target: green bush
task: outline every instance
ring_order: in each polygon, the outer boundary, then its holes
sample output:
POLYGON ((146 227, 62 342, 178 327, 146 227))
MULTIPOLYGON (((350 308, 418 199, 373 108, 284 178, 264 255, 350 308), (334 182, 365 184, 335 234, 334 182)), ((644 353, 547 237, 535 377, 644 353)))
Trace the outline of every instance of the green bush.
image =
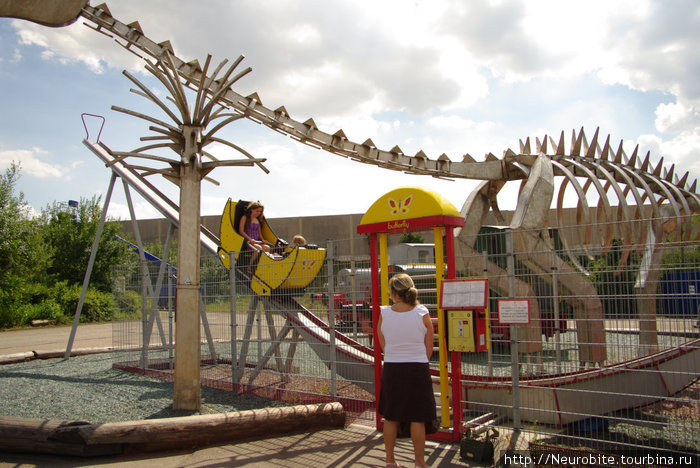
POLYGON ((55 295, 54 290, 56 285, 51 286, 43 283, 33 282, 23 286, 22 291, 22 301, 28 304, 37 304, 49 300, 53 300, 55 295))
POLYGON ((59 304, 53 300, 47 300, 42 302, 33 304, 29 303, 19 307, 18 314, 21 318, 21 325, 30 325, 33 320, 49 320, 54 322, 57 324, 64 324, 69 322, 69 319, 64 314, 59 304))
MULTIPOLYGON (((100 322, 109 321, 113 318, 114 310, 116 305, 111 293, 107 293, 99 291, 93 288, 88 288, 81 312, 80 322, 100 322)), ((76 311, 82 289, 81 285, 76 284, 68 285, 65 282, 56 284, 55 291, 55 298, 66 316, 73 317, 76 311)))
POLYGON ((114 315, 115 307, 115 302, 111 293, 104 292, 93 289, 88 289, 87 295, 81 316, 81 320, 85 322, 100 322, 111 321, 114 315))
POLYGON ((132 318, 140 316, 141 306, 141 297, 136 291, 126 290, 123 294, 115 295, 115 304, 116 310, 115 315, 119 318, 132 318))
POLYGON ((0 329, 3 329, 17 327, 21 325, 21 317, 17 312, 18 306, 19 306, 17 298, 9 291, 4 291, 0 290, 0 329))
MULTIPOLYGON (((0 288, 0 328, 10 328, 23 326, 29 323, 25 317, 44 315, 51 315, 51 310, 52 306, 45 306, 49 308, 42 311, 40 304, 52 298, 49 288, 44 286, 39 283, 27 283, 16 277, 7 288, 0 288)), ((29 321, 33 320, 38 318, 30 318, 29 321)))
MULTIPOLYGON (((30 325, 32 320, 51 320, 59 324, 66 324, 72 322, 80 297, 82 286, 77 284, 69 285, 64 281, 55 284, 51 287, 36 283, 24 285, 20 288, 16 288, 12 291, 0 291, 0 329, 18 327, 30 325)), ((90 287, 87 292, 81 313, 80 322, 103 322, 112 320, 118 307, 125 310, 133 317, 140 308, 140 300, 137 293, 129 292, 117 303, 111 293, 102 292, 90 287)))
MULTIPOLYGON (((60 323, 73 317, 80 297, 82 282, 85 276, 85 269, 102 215, 101 205, 98 197, 81 200, 77 209, 68 209, 64 204, 55 202, 44 210, 39 217, 29 216, 29 207, 22 192, 17 192, 16 184, 20 176, 20 164, 13 161, 8 169, 0 173, 0 329, 26 325, 33 320, 55 320, 60 323)), ((114 221, 108 221, 104 224, 97 255, 92 266, 91 281, 81 315, 81 321, 106 321, 113 317, 115 304, 111 296, 113 265, 132 264, 134 257, 127 245, 114 237, 121 231, 121 223, 114 221)))

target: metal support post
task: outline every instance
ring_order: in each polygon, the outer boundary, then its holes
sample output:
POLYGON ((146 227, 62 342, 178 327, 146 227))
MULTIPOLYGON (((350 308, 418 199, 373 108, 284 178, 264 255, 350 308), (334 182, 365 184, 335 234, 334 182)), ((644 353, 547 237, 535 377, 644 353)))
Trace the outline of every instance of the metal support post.
POLYGON ((556 369, 557 374, 561 372, 561 347, 560 324, 560 315, 558 285, 558 273, 556 252, 552 250, 553 261, 552 262, 552 286, 554 322, 555 351, 556 369))
POLYGON ((230 319, 231 351, 232 379, 232 384, 238 383, 235 379, 238 374, 237 345, 237 301, 236 278, 236 273, 235 256, 234 252, 229 252, 229 268, 230 290, 230 319))
POLYGON ((71 354, 72 348, 76 333, 90 278, 103 229, 109 204, 117 176, 113 173, 111 177, 102 212, 91 250, 91 252, 85 274, 82 286, 81 293, 76 309, 72 326, 64 357, 64 359, 69 359, 71 354))
MULTIPOLYGON (((151 293, 151 307, 146 336, 149 337, 144 341, 150 344, 150 336, 152 332, 154 321, 157 321, 163 347, 167 347, 165 336, 158 308, 160 295, 162 287, 163 279, 165 273, 167 269, 166 267, 172 238, 173 228, 172 224, 169 224, 163 251, 161 262, 159 269, 155 288, 151 293)), ((140 245, 138 249, 142 249, 140 245)))
POLYGON ((209 323, 208 318, 206 312, 206 307, 204 297, 200 294, 200 313, 202 324, 205 334, 205 338, 208 344, 210 355, 210 357, 215 364, 218 360, 218 354, 216 350, 209 323))
POLYGON ((240 383, 246 366, 250 341, 252 333, 253 322, 255 318, 255 314, 260 300, 257 295, 253 295, 249 305, 244 332, 241 345, 241 349, 237 364, 234 369, 233 382, 236 383, 240 383))
MULTIPOLYGON (((493 358, 492 343, 489 343, 489 346, 487 348, 487 366, 488 376, 493 377, 493 371, 494 373, 493 364, 493 358)), ((486 250, 482 251, 483 265, 483 276, 488 279, 488 254, 486 250)), ((492 338, 492 333, 489 333, 489 340, 493 339, 492 338)), ((491 324, 486 324, 489 326, 491 324)))
MULTIPOLYGON (((518 343, 517 335, 518 331, 517 325, 509 325, 510 335, 511 361, 513 414, 513 426, 515 430, 520 430, 521 426, 520 409, 519 382, 518 343)), ((515 259, 513 247, 513 230, 507 229, 505 233, 506 237, 507 265, 509 292, 509 297, 514 299, 516 290, 515 285, 515 259)))
POLYGON ((327 257, 328 279, 329 309, 329 316, 328 320, 329 324, 330 367, 331 377, 331 396, 335 397, 337 393, 337 373, 336 352, 335 329, 335 312, 334 283, 334 264, 333 260, 334 252, 332 241, 327 241, 327 257))
MULTIPOLYGON (((142 312, 142 345, 140 363, 141 368, 145 370, 148 366, 148 351, 150 343, 150 331, 148 327, 148 296, 155 298, 155 294, 151 283, 143 245, 128 184, 125 180, 122 180, 126 199, 130 214, 133 229, 137 244, 142 277, 141 286, 142 312)), ((163 346, 166 346, 162 325, 158 316, 159 330, 161 334, 162 342, 163 346)))
MULTIPOLYGON (((270 349, 274 349, 274 354, 276 362, 276 368, 280 373, 284 373, 283 366, 284 368, 282 357, 279 351, 279 347, 282 339, 286 336, 282 335, 278 341, 275 337, 277 333, 276 331, 273 314, 273 307, 268 304, 265 307, 265 315, 267 323, 268 333, 270 340, 274 340, 270 345, 270 349)), ((286 320, 284 326, 287 326, 288 319, 286 320)), ((266 355, 269 353, 269 349, 266 355)))

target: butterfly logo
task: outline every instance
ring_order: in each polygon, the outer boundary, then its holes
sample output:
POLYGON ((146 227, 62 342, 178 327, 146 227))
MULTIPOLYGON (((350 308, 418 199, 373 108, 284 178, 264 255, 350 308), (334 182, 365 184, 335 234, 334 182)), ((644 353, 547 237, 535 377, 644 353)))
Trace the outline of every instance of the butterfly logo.
POLYGON ((395 216, 400 213, 405 214, 409 212, 409 207, 414 195, 410 194, 404 198, 400 200, 395 199, 390 197, 388 199, 389 208, 391 216, 395 216))

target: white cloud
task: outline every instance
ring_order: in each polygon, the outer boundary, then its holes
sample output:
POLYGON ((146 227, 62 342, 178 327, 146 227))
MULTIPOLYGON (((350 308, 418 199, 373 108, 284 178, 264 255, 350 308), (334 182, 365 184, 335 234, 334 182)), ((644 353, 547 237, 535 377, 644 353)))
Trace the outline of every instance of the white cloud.
POLYGON ((21 173, 43 179, 48 178, 63 178, 70 179, 69 173, 68 169, 60 165, 53 164, 43 161, 41 158, 50 153, 40 148, 33 148, 28 150, 12 150, 0 151, 0 167, 4 168, 8 168, 12 162, 19 163, 21 167, 21 173))
MULTIPOLYGON (((124 221, 130 221, 131 217, 128 204, 116 201, 111 201, 107 211, 108 216, 110 219, 124 221)), ((135 214, 138 219, 146 219, 161 218, 163 217, 150 203, 140 200, 138 201, 133 201, 135 214)))
POLYGON ((648 1, 635 3, 626 9, 611 17, 608 32, 602 45, 615 54, 617 60, 608 71, 615 81, 643 90, 666 90, 674 94, 682 101, 696 102, 700 97, 700 85, 696 79, 700 66, 700 57, 694 52, 700 39, 700 30, 697 19, 700 14, 700 4, 691 0, 674 2, 673 7, 662 1, 648 1))
POLYGON ((681 103, 669 103, 667 104, 661 104, 657 107, 655 123, 656 127, 660 132, 673 133, 693 131, 700 128, 700 109, 696 107, 690 107, 681 103))
POLYGON ((452 115, 443 115, 432 117, 427 120, 427 124, 439 128, 459 129, 460 130, 476 128, 477 123, 470 119, 466 119, 454 114, 452 115))
POLYGON ((83 63, 88 69, 97 74, 102 74, 108 66, 117 69, 124 68, 140 71, 144 68, 142 60, 131 54, 125 53, 111 40, 87 28, 79 21, 70 26, 63 28, 47 28, 37 24, 17 20, 13 22, 19 37, 19 44, 26 46, 37 46, 43 48, 42 57, 46 60, 54 60, 64 64, 75 62, 83 63))

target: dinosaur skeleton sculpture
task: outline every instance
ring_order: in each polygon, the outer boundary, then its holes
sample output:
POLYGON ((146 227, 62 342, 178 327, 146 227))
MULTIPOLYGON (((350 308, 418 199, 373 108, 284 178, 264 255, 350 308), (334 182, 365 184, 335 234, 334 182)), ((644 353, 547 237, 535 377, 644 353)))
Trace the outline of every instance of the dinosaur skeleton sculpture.
MULTIPOLYGON (((621 143, 616 151, 607 137, 601 146, 597 129, 590 142, 582 131, 573 132, 570 147, 566 148, 564 131, 558 141, 551 138, 536 139, 534 152, 529 138, 520 142, 519 152, 507 148, 501 160, 489 152, 484 161, 476 161, 468 153, 459 161, 453 161, 444 154, 432 160, 423 151, 407 156, 398 145, 387 151, 377 148, 370 138, 359 144, 349 139, 341 129, 333 133, 322 131, 311 118, 303 122, 294 120, 283 106, 273 110, 265 107, 257 92, 244 97, 215 79, 218 69, 209 77, 197 61, 185 62, 176 57, 169 41, 156 43, 145 36, 138 22, 124 24, 113 18, 105 3, 93 8, 86 0, 27 2, 0 1, 0 15, 19 17, 52 26, 63 26, 82 16, 88 27, 108 36, 137 56, 165 64, 177 72, 185 85, 195 90, 204 89, 218 104, 241 116, 270 128, 306 145, 357 161, 393 170, 448 179, 473 179, 482 181, 465 202, 462 212, 468 222, 458 235, 464 269, 482 274, 483 267, 469 264, 475 236, 490 208, 499 216, 496 196, 507 181, 521 181, 520 193, 510 227, 514 234, 514 252, 535 271, 548 271, 553 267, 551 258, 540 258, 536 253, 552 248, 551 240, 542 228, 537 236, 532 229, 543 227, 555 193, 555 176, 561 179, 557 199, 557 221, 562 224, 564 192, 570 184, 578 197, 577 218, 582 236, 578 239, 563 239, 566 251, 570 242, 586 247, 591 243, 593 225, 604 221, 603 249, 610 247, 613 237, 623 239, 625 248, 620 267, 626 262, 633 246, 643 246, 646 262, 659 262, 657 244, 661 242, 664 228, 669 226, 674 239, 698 239, 698 233, 691 223, 691 216, 700 211, 700 198, 696 192, 696 181, 688 186, 688 172, 679 178, 673 165, 669 170, 663 169, 663 159, 653 167, 649 153, 641 159, 637 147, 628 158, 621 143), (50 4, 62 14, 53 21, 45 8, 31 8, 30 4, 50 4), (593 188, 599 200, 594 210, 588 203, 588 193, 593 188), (609 192, 615 196, 616 204, 610 202, 609 192)), ((561 285, 575 296, 584 298, 573 304, 576 318, 586 325, 578 327, 581 362, 601 362, 605 360, 605 345, 601 303, 591 285, 580 287, 572 283, 561 285)), ((656 289, 656 279, 650 269, 643 269, 639 275, 638 286, 640 291, 656 289)), ((653 350, 656 338, 655 321, 651 320, 642 328, 642 341, 653 350)), ((568 262, 557 258, 555 268, 586 274, 583 268, 570 253, 568 262)), ((514 293, 520 296, 534 296, 533 292, 521 284, 514 293)), ((654 313, 652 301, 646 301, 647 313, 654 313)), ((492 283, 492 287, 507 291, 506 286, 492 283)), ((538 351, 536 346, 526 352, 538 351)))

